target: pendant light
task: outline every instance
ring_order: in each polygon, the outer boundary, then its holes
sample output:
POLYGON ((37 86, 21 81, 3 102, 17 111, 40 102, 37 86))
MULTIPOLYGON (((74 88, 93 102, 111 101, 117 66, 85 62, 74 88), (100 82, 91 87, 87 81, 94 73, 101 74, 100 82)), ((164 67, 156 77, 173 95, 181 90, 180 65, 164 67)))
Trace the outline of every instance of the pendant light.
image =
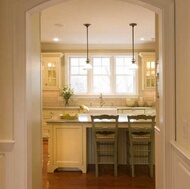
POLYGON ((138 66, 135 62, 134 49, 134 27, 138 24, 134 23, 132 23, 128 24, 132 27, 132 62, 131 60, 132 63, 130 67, 130 69, 138 69, 138 66))
POLYGON ((92 68, 92 64, 91 66, 90 61, 88 55, 88 27, 92 24, 87 24, 89 23, 83 25, 86 26, 87 32, 87 56, 86 63, 83 69, 86 70, 91 70, 92 68))

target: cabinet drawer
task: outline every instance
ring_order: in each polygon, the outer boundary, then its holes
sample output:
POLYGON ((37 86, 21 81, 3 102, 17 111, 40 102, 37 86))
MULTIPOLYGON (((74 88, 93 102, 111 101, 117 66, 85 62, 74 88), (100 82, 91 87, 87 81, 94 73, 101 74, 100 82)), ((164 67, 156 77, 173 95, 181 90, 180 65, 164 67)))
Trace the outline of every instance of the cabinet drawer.
POLYGON ((156 114, 156 110, 154 109, 148 109, 150 110, 145 110, 145 114, 150 114, 148 115, 155 114, 156 114))

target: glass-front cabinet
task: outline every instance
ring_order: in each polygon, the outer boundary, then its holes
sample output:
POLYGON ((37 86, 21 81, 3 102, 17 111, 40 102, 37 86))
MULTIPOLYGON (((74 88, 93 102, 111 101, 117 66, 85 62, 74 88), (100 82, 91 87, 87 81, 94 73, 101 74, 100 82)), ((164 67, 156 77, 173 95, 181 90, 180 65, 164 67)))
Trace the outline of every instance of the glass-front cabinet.
POLYGON ((42 81, 43 89, 55 89, 59 88, 59 74, 61 59, 63 55, 62 53, 43 53, 41 54, 42 62, 42 81))
POLYGON ((143 80, 142 78, 143 89, 155 89, 156 85, 156 81, 155 68, 156 67, 155 60, 155 53, 153 52, 142 52, 144 53, 139 53, 140 56, 142 61, 142 70, 143 80))

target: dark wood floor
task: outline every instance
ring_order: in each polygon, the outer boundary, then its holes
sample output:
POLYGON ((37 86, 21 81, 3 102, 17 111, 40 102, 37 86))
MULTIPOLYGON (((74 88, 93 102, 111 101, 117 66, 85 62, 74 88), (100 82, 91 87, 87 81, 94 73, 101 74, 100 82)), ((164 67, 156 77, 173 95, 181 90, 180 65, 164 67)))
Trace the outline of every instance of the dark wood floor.
POLYGON ((47 162, 48 158, 47 149, 48 145, 47 141, 44 141, 43 146, 43 158, 44 156, 43 165, 43 189, 155 189, 155 179, 150 177, 149 176, 149 171, 147 167, 145 166, 140 166, 136 167, 136 171, 135 172, 136 175, 133 179, 130 174, 130 169, 125 166, 119 166, 118 169, 118 176, 114 178, 113 171, 113 166, 110 165, 101 167, 100 170, 100 175, 99 177, 95 177, 95 170, 93 165, 89 166, 88 169, 88 173, 86 174, 81 173, 83 172, 67 172, 59 171, 52 173, 47 173, 47 162))

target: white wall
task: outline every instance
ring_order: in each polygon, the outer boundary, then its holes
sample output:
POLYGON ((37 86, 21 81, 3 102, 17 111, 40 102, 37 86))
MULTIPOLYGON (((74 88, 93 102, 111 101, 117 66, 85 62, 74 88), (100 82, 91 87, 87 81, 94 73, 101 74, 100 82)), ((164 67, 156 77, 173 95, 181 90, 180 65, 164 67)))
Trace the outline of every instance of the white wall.
MULTIPOLYGON (((22 1, 18 0, 0 0, 0 7, 1 16, 0 25, 0 48, 0 63, 1 67, 0 72, 0 101, 1 105, 0 114, 0 153, 5 155, 5 173, 4 177, 5 187, 2 189, 24 189, 39 188, 40 182, 36 179, 32 180, 32 175, 40 171, 41 167, 34 168, 35 164, 40 164, 39 147, 33 148, 31 141, 35 135, 38 129, 32 125, 39 124, 39 110, 37 105, 39 98, 39 89, 36 96, 35 86, 33 82, 35 81, 33 73, 37 73, 39 70, 32 66, 31 78, 26 76, 26 37, 26 11, 47 0, 22 1), (35 95, 36 99, 33 111, 38 110, 32 120, 28 113, 32 108, 32 101, 26 101, 35 95), (28 87, 25 86, 32 86, 32 96, 27 96, 28 87), (32 154, 37 155, 36 159, 32 159, 32 154), (28 79, 33 83, 28 85, 28 79), (32 134, 30 133, 31 128, 32 134), (10 172, 10 174, 5 174, 10 172)), ((169 142, 172 138, 173 118, 173 111, 175 107, 173 99, 173 67, 171 63, 172 61, 174 64, 172 51, 174 44, 167 42, 172 40, 173 33, 171 28, 168 27, 173 20, 169 20, 172 16, 169 14, 173 14, 172 10, 167 10, 164 15, 166 20, 163 23, 163 29, 164 37, 162 42, 166 52, 162 58, 166 64, 164 66, 163 79, 164 87, 161 92, 162 93, 161 100, 163 102, 160 107, 161 111, 160 113, 161 117, 160 121, 162 130, 161 137, 161 144, 164 148, 161 152, 166 161, 163 165, 163 187, 158 189, 179 189, 180 186, 186 186, 189 182, 189 162, 175 164, 176 160, 182 161, 185 155, 183 150, 176 152, 176 146, 173 145, 175 150, 171 151, 171 146, 169 142), (171 164, 174 171, 173 175, 178 177, 177 183, 171 180, 171 164), (172 157, 175 159, 171 162, 172 157), (181 158, 178 158, 179 153, 181 158)), ((181 145, 185 150, 189 151, 189 139, 184 139, 181 125, 181 121, 184 117, 189 123, 188 93, 190 89, 186 89, 187 87, 186 83, 188 80, 188 65, 189 39, 184 37, 190 35, 188 31, 189 23, 189 11, 190 6, 188 0, 176 0, 176 60, 178 70, 177 75, 177 98, 187 100, 181 104, 181 100, 177 101, 177 130, 177 140, 181 145)), ((144 2, 148 2, 159 7, 169 6, 169 0, 144 0, 140 1, 134 0, 129 1, 139 3, 144 6, 144 2)), ((47 3, 52 4, 57 0, 53 0, 47 3)), ((37 146, 39 143, 39 139, 37 139, 37 146)), ((40 6, 37 8, 40 10, 40 6)))
POLYGON ((176 110, 176 120, 177 138, 177 142, 178 142, 190 152, 190 87, 189 85, 190 73, 190 23, 189 11, 190 7, 190 1, 188 0, 177 0, 176 3, 176 58, 176 101, 177 105, 176 110))
POLYGON ((189 107, 190 101, 189 95, 190 93, 190 88, 188 82, 190 78, 190 53, 189 55, 190 47, 190 34, 189 30, 190 26, 190 17, 189 13, 190 5, 190 0, 176 0, 176 60, 176 141, 171 141, 172 147, 172 170, 173 168, 172 175, 172 189, 188 189, 190 185, 190 105, 189 107))
POLYGON ((41 188, 42 184, 42 174, 41 170, 42 166, 42 113, 42 103, 41 98, 42 100, 41 89, 42 86, 41 81, 41 64, 40 41, 40 14, 38 13, 33 15, 27 15, 27 42, 26 67, 27 87, 26 91, 27 97, 26 96, 27 102, 27 130, 28 136, 27 140, 28 148, 32 149, 28 153, 28 161, 30 166, 27 168, 28 173, 28 177, 32 177, 32 188, 41 188))

